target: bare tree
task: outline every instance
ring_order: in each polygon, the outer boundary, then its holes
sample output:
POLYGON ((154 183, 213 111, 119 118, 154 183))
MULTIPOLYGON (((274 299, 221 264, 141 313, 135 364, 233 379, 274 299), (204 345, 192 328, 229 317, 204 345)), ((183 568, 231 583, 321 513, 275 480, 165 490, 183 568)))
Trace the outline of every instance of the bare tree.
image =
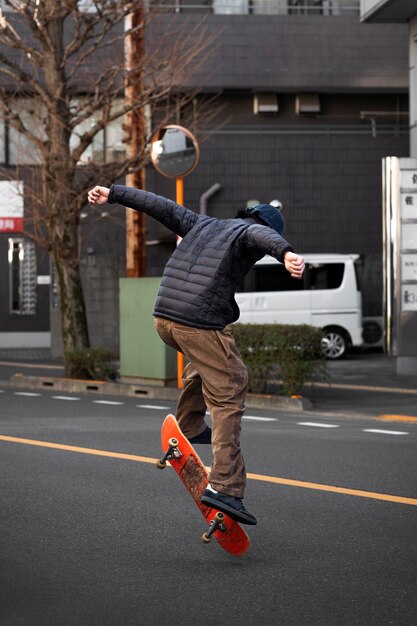
POLYGON ((123 122, 126 143, 133 132, 138 130, 138 115, 158 109, 159 126, 173 119, 172 101, 177 111, 193 100, 193 94, 178 91, 184 80, 204 57, 212 42, 200 26, 199 32, 180 32, 179 27, 165 20, 164 30, 155 37, 154 26, 164 14, 163 0, 151 3, 147 0, 4 0, 10 10, 0 15, 0 115, 29 148, 36 163, 25 183, 25 232, 49 253, 55 264, 60 301, 64 354, 74 348, 89 345, 88 327, 80 274, 78 235, 81 211, 86 202, 86 192, 95 183, 109 184, 144 167, 147 159, 146 145, 149 141, 149 124, 140 124, 137 152, 118 150, 108 151, 105 157, 85 156, 103 132, 118 121, 123 122), (142 38, 141 55, 126 63, 126 43, 136 37, 142 38))

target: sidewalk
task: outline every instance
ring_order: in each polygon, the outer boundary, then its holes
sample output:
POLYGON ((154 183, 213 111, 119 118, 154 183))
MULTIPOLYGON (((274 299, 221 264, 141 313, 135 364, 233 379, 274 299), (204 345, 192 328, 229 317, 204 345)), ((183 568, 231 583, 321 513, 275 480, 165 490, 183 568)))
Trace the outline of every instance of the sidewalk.
MULTIPOLYGON (((340 361, 328 362, 328 378, 325 382, 307 383, 303 389, 303 399, 290 399, 274 396, 248 396, 247 408, 260 408, 279 411, 304 411, 310 413, 370 417, 390 416, 393 420, 411 418, 410 421, 417 421, 417 376, 399 376, 396 372, 395 359, 387 357, 381 352, 353 352, 340 361)), ((23 354, 10 350, 6 353, 0 350, 0 382, 5 385, 33 387, 59 388, 68 391, 102 393, 109 395, 130 395, 175 401, 178 395, 178 389, 153 386, 131 386, 118 383, 97 383, 89 381, 76 381, 64 379, 62 363, 48 359, 43 351, 27 351, 23 354)))
POLYGON ((322 412, 343 413, 358 416, 378 417, 382 416, 413 417, 417 422, 417 376, 399 376, 396 371, 396 359, 385 356, 382 352, 354 352, 349 354, 343 359, 328 363, 329 379, 324 383, 314 383, 310 385, 306 385, 303 391, 311 400, 315 410, 322 412))

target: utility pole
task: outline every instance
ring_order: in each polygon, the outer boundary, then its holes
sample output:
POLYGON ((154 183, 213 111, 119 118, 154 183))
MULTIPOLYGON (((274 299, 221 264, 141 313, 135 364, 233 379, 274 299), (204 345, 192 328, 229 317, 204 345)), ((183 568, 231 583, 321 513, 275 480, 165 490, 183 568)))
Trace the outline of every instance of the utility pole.
MULTIPOLYGON (((132 33, 126 38, 126 62, 130 71, 129 81, 126 90, 126 97, 132 108, 129 114, 128 126, 129 130, 128 148, 131 159, 143 152, 145 139, 145 119, 143 107, 134 108, 135 104, 141 100, 143 83, 144 35, 144 13, 143 0, 138 0, 135 8, 128 19, 128 28, 132 29, 132 33), (132 71, 133 67, 138 69, 132 71)), ((146 240, 145 213, 126 209, 126 271, 127 277, 143 277, 146 273, 146 240)), ((143 167, 127 175, 126 180, 127 186, 145 189, 145 169, 143 167)))

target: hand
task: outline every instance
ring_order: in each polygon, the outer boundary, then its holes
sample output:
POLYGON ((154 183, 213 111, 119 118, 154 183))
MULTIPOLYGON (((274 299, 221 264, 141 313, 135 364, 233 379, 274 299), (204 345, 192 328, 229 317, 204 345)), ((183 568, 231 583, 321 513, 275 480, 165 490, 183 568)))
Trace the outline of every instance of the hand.
POLYGON ((301 279, 304 271, 305 265, 303 257, 300 256, 292 252, 289 251, 284 254, 284 264, 286 268, 289 272, 293 278, 301 279))
POLYGON ((109 192, 109 188, 101 186, 96 186, 88 192, 88 202, 93 205, 96 204, 100 205, 105 204, 108 200, 109 192))

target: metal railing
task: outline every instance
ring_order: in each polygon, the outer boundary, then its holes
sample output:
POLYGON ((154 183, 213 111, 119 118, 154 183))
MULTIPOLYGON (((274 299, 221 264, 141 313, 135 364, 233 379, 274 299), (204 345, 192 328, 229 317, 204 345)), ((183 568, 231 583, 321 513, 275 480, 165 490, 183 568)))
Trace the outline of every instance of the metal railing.
POLYGON ((148 0, 149 6, 153 8, 161 8, 179 13, 198 12, 222 15, 325 15, 332 16, 352 14, 359 15, 360 11, 360 0, 160 0, 148 0))
MULTIPOLYGON (((224 15, 326 15, 333 16, 351 14, 360 15, 360 0, 144 0, 146 8, 162 9, 170 12, 181 13, 197 12, 224 15)), ((79 8, 87 12, 96 10, 94 0, 79 0, 79 8)), ((7 13, 14 10, 4 0, 0 0, 0 10, 7 13)))

